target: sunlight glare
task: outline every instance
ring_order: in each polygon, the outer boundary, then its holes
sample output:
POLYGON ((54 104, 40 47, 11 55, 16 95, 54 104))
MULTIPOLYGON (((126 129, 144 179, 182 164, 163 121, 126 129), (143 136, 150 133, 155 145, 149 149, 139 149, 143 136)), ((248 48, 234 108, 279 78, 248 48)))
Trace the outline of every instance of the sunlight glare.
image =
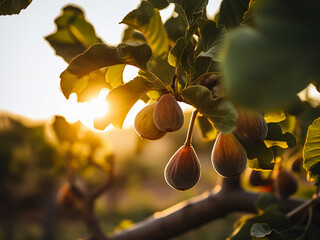
POLYGON ((69 99, 67 102, 65 111, 63 115, 64 115, 68 122, 75 122, 79 120, 86 126, 90 128, 94 129, 93 124, 94 119, 102 116, 107 112, 109 108, 106 99, 107 93, 108 95, 109 90, 105 89, 102 89, 97 97, 87 102, 82 102, 84 103, 77 102, 77 95, 73 93, 74 94, 71 94, 69 99))

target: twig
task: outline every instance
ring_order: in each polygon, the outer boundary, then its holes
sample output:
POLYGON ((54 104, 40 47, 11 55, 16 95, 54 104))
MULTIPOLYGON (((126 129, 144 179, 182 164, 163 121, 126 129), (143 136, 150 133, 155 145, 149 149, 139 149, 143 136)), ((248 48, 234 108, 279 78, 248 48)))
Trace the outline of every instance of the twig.
POLYGON ((313 204, 319 200, 320 200, 320 196, 319 194, 315 194, 313 198, 303 203, 296 208, 291 211, 288 214, 287 212, 287 217, 290 218, 294 216, 296 214, 309 206, 313 205, 313 204))

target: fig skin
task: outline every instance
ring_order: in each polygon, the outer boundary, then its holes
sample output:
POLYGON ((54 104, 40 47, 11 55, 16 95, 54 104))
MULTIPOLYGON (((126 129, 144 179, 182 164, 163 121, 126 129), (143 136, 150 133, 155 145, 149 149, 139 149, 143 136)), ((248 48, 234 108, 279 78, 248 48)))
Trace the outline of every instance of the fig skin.
POLYGON ((193 147, 189 145, 185 145, 180 147, 172 157, 166 166, 164 172, 165 179, 168 184, 173 188, 180 191, 184 191, 194 186, 199 181, 200 177, 200 171, 201 169, 200 162, 193 147))
POLYGON ((266 122, 262 115, 258 112, 251 112, 242 110, 238 110, 238 117, 236 121, 237 129, 233 132, 237 138, 241 141, 245 143, 249 143, 260 142, 266 138, 268 131, 268 127, 266 122))
POLYGON ((134 123, 134 127, 139 136, 143 138, 143 139, 152 140, 156 140, 162 138, 166 133, 166 131, 160 131, 155 125, 153 121, 153 113, 156 103, 151 103, 153 104, 148 105, 145 107, 136 115, 134 123))
POLYGON ((239 175, 245 170, 247 161, 247 155, 245 150, 241 143, 237 139, 232 133, 224 134, 220 132, 217 137, 212 151, 211 158, 212 164, 214 168, 221 176, 226 177, 234 177, 239 175))
POLYGON ((155 125, 160 131, 164 131, 171 132, 179 130, 183 125, 184 123, 184 117, 183 112, 180 106, 174 97, 170 93, 166 93, 161 96, 155 106, 153 114, 153 120, 155 125))
POLYGON ((274 181, 274 186, 275 190, 279 196, 284 197, 282 198, 287 198, 292 195, 297 191, 298 187, 298 183, 294 176, 287 170, 283 168, 278 169, 278 173, 274 181))
POLYGON ((299 173, 302 169, 303 162, 303 158, 304 157, 300 156, 298 157, 297 157, 292 160, 291 161, 291 170, 294 172, 299 173))

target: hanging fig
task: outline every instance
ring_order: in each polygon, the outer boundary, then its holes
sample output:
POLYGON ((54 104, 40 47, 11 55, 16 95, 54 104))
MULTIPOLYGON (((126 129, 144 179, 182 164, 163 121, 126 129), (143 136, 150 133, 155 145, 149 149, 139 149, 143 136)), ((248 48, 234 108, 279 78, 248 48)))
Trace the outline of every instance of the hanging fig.
POLYGON ((159 99, 154 109, 153 116, 153 120, 155 125, 160 131, 164 131, 171 132, 179 130, 183 125, 184 121, 184 117, 183 112, 180 106, 174 97, 169 93, 165 94, 163 94, 159 99))
POLYGON ((302 156, 299 156, 291 160, 291 170, 294 172, 299 173, 301 171, 303 163, 303 159, 302 156))
POLYGON ((263 178, 261 172, 261 171, 252 170, 249 177, 249 183, 253 186, 262 186, 267 185, 269 181, 268 180, 263 178))
POLYGON ((218 135, 213 148, 211 158, 213 166, 218 173, 224 177, 233 177, 239 175, 244 171, 246 167, 247 157, 246 151, 242 145, 232 133, 224 134, 220 132, 218 135))
POLYGON ((276 191, 281 197, 286 198, 292 195, 297 191, 298 187, 298 183, 296 179, 289 171, 285 169, 280 167, 278 171, 277 175, 274 182, 274 186, 276 191))
POLYGON ((201 168, 199 160, 193 147, 189 145, 185 145, 180 147, 177 151, 172 157, 166 166, 164 173, 165 179, 169 185, 173 188, 177 190, 182 191, 189 189, 195 185, 198 181, 200 177, 200 170, 201 168))
POLYGON ((167 131, 160 131, 155 125, 153 121, 153 113, 156 103, 151 103, 153 104, 148 105, 144 108, 137 114, 135 118, 134 125, 136 132, 143 138, 149 140, 155 140, 159 139, 165 135, 167 131))
POLYGON ((267 136, 268 128, 265 120, 262 115, 258 112, 250 112, 242 110, 238 110, 238 117, 236 121, 237 129, 233 132, 239 140, 245 143, 249 143, 258 142, 262 141, 267 136))

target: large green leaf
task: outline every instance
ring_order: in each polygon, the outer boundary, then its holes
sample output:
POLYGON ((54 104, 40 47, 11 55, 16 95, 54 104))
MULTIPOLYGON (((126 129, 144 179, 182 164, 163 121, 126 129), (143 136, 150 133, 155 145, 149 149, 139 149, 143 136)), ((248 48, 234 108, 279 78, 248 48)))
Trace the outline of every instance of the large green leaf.
POLYGON ((151 57, 151 50, 147 44, 139 44, 135 45, 131 44, 121 44, 116 47, 106 45, 106 44, 99 43, 93 45, 82 54, 73 59, 67 69, 71 74, 81 77, 86 75, 95 70, 120 64, 129 64, 144 69, 146 68, 146 64, 151 57))
POLYGON ((126 65, 124 64, 119 64, 121 65, 116 65, 109 67, 105 77, 106 82, 110 84, 112 88, 114 88, 122 84, 123 84, 123 72, 125 68, 126 65))
POLYGON ((303 149, 304 167, 308 172, 308 176, 309 175, 311 179, 314 179, 315 177, 320 175, 320 118, 318 118, 309 126, 307 134, 307 138, 303 149))
POLYGON ((152 4, 146 1, 142 1, 141 5, 136 9, 131 12, 125 16, 121 23, 124 23, 142 32, 146 39, 152 50, 153 56, 155 58, 162 57, 160 58, 165 58, 167 55, 169 45, 168 38, 165 28, 162 22, 160 14, 158 9, 154 8, 152 4))
POLYGON ((236 122, 237 112, 235 108, 232 103, 227 100, 220 98, 214 100, 210 91, 206 87, 199 85, 195 85, 187 88, 182 91, 181 94, 186 103, 192 105, 199 110, 200 114, 201 113, 211 121, 212 121, 216 129, 226 134, 233 131, 236 127, 236 122))
POLYGON ((288 132, 284 133, 282 133, 282 131, 281 126, 277 123, 268 123, 268 133, 264 141, 267 147, 269 148, 273 146, 277 146, 282 148, 286 148, 290 147, 291 148, 295 146, 296 144, 296 139, 294 135, 288 132))
POLYGON ((238 27, 242 21, 244 13, 248 10, 249 0, 223 0, 220 7, 219 16, 219 24, 223 24, 227 29, 234 28, 238 27))
POLYGON ((102 42, 101 39, 96 36, 95 31, 93 27, 90 23, 86 21, 84 14, 82 10, 76 7, 72 6, 68 6, 63 9, 63 13, 55 21, 57 28, 56 32, 50 35, 45 37, 45 38, 55 50, 57 55, 61 56, 66 62, 70 62, 74 57, 83 52, 93 44, 97 43, 102 42))
POLYGON ((110 91, 107 97, 107 101, 109 105, 109 108, 107 114, 101 118, 95 119, 94 125, 98 130, 103 130, 111 123, 118 128, 122 128, 123 123, 127 114, 132 107, 152 86, 152 85, 148 80, 143 77, 137 77, 125 84, 119 86, 110 91))
POLYGON ((197 18, 198 17, 202 15, 208 3, 208 0, 168 0, 169 3, 174 3, 182 8, 188 20, 189 24, 192 24, 197 18))
POLYGON ((297 93, 306 87, 309 83, 309 79, 320 75, 319 65, 318 60, 320 56, 320 35, 317 30, 320 19, 318 12, 314 9, 320 8, 320 3, 316 1, 308 1, 304 2, 298 1, 291 2, 287 1, 268 0, 263 2, 256 13, 256 20, 257 30, 245 28, 235 31, 229 36, 228 49, 226 55, 224 67, 226 83, 226 88, 232 99, 240 104, 253 108, 260 109, 266 109, 283 106, 293 100, 297 93))
POLYGON ((244 13, 243 18, 243 22, 242 20, 241 24, 249 25, 253 26, 255 24, 254 21, 254 16, 257 10, 260 6, 263 1, 264 0, 250 0, 248 10, 244 13))
POLYGON ((1 0, 0 3, 0 15, 8 15, 19 14, 21 10, 27 8, 32 1, 33 0, 14 0, 16 1, 10 0, 1 0))

